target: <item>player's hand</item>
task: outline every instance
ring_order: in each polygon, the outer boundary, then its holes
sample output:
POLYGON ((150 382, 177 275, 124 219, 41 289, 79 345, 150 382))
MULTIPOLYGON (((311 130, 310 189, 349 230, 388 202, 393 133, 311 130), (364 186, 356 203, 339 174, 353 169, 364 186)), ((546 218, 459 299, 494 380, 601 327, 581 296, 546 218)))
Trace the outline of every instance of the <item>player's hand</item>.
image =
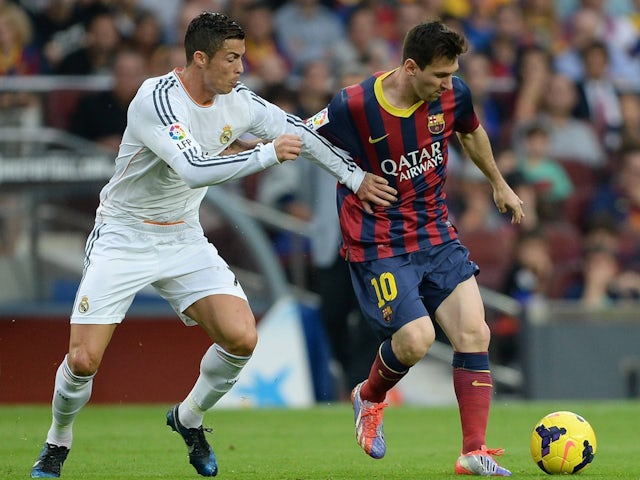
POLYGON ((288 160, 295 160, 300 155, 302 148, 302 141, 299 136, 292 134, 282 134, 273 141, 274 146, 278 160, 281 163, 288 160))
POLYGON ((388 185, 388 181, 384 178, 368 172, 366 172, 363 180, 356 194, 363 206, 366 212, 373 213, 372 204, 385 207, 391 206, 393 202, 397 201, 397 190, 388 185))
POLYGON ((510 210, 512 213, 511 224, 519 224, 524 217, 523 202, 518 196, 505 182, 503 185, 498 188, 494 188, 493 195, 494 202, 496 205, 500 213, 506 213, 510 210))

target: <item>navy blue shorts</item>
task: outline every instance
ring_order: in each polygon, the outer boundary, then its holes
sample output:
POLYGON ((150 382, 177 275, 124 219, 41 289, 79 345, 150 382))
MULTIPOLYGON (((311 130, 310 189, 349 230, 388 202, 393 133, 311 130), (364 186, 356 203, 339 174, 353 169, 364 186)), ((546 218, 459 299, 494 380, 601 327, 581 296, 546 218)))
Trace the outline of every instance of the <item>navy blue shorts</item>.
POLYGON ((393 257, 364 262, 353 262, 349 264, 353 286, 363 315, 381 338, 388 338, 404 325, 418 318, 429 315, 433 320, 436 310, 440 305, 460 283, 479 273, 479 267, 469 259, 469 251, 457 239, 425 250, 393 257))

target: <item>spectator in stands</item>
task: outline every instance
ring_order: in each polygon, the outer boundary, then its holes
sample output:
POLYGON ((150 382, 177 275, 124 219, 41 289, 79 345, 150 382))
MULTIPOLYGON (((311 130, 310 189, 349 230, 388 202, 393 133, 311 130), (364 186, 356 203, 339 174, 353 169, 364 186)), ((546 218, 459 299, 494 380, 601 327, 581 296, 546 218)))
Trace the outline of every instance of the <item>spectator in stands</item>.
POLYGON ((585 73, 583 78, 577 82, 578 92, 578 101, 574 111, 576 117, 586 119, 594 126, 602 143, 608 151, 613 151, 620 147, 619 132, 622 122, 618 93, 618 89, 609 69, 609 55, 606 45, 602 42, 596 41, 587 45, 581 52, 585 73))
POLYGON ((516 242, 513 262, 507 274, 505 284, 502 291, 525 306, 534 298, 548 298, 550 282, 554 268, 549 245, 543 233, 540 229, 526 231, 522 231, 518 237, 516 242))
POLYGON ((524 143, 522 151, 518 156, 518 169, 523 175, 526 180, 536 186, 539 209, 539 214, 542 220, 555 219, 563 202, 573 193, 573 185, 564 168, 557 162, 551 159, 548 154, 549 138, 548 126, 540 123, 532 122, 524 128, 524 143))
POLYGON ((551 57, 548 51, 536 46, 525 48, 520 52, 516 69, 516 91, 514 97, 513 121, 516 126, 526 124, 534 119, 540 112, 543 99, 552 75, 551 61, 551 57))
MULTIPOLYGON (((530 44, 538 45, 549 51, 553 51, 557 46, 560 41, 561 37, 560 19, 557 14, 556 9, 556 0, 536 0, 520 2, 522 6, 522 12, 521 12, 530 44)), ((518 8, 514 3, 509 3, 501 8, 518 8)))
MULTIPOLYGON (((635 25, 629 16, 623 14, 621 9, 616 9, 611 5, 619 2, 607 0, 579 0, 580 8, 594 10, 600 17, 598 32, 601 40, 605 42, 608 51, 616 56, 613 66, 613 77, 631 86, 638 86, 638 77, 640 73, 640 63, 634 52, 640 31, 635 25)), ((627 5, 627 12, 633 9, 632 5, 627 5)))
POLYGON ((640 97, 636 91, 622 92, 619 97, 622 122, 620 130, 620 144, 622 151, 630 146, 635 145, 640 146, 640 97))
MULTIPOLYGON (((183 42, 186 25, 178 28, 178 24, 183 16, 183 11, 186 10, 190 0, 173 0, 169 1, 147 0, 134 0, 139 8, 153 13, 160 23, 162 32, 162 43, 166 45, 182 45, 183 42)), ((215 11, 222 11, 218 7, 218 2, 214 0, 210 0, 208 8, 203 6, 195 11, 191 11, 195 16, 204 10, 215 11)))
POLYGON ((331 61, 332 48, 338 42, 345 41, 345 31, 344 26, 336 12, 328 8, 318 0, 293 0, 284 4, 275 11, 274 22, 279 43, 290 61, 293 75, 298 75, 303 67, 313 61, 331 61))
POLYGON ((488 2, 472 2, 472 12, 463 20, 464 28, 464 33, 471 45, 471 50, 484 51, 488 48, 495 31, 495 17, 498 2, 488 2))
POLYGON ((159 45, 149 58, 148 65, 148 74, 150 77, 159 76, 177 67, 181 67, 185 65, 184 52, 184 48, 180 45, 159 45))
POLYGON ((254 1, 245 8, 243 24, 247 33, 246 48, 244 59, 245 70, 243 80, 249 87, 261 92, 271 86, 286 83, 290 71, 287 58, 277 42, 272 11, 266 1, 254 1))
POLYGON ((131 32, 125 38, 125 47, 136 51, 148 60, 162 43, 162 28, 157 17, 151 11, 141 10, 136 13, 133 19, 134 23, 131 32))
MULTIPOLYGON (((629 299, 640 300, 640 247, 638 231, 629 230, 629 225, 616 215, 615 208, 612 204, 613 209, 594 209, 589 214, 582 243, 583 255, 581 267, 574 277, 573 282, 569 282, 564 292, 564 297, 568 299, 577 299, 590 307, 604 307, 610 304, 629 299)), ((627 165, 619 172, 620 178, 628 178, 629 183, 638 182, 633 178, 635 169, 636 176, 640 175, 640 158, 632 149, 625 153, 627 165)), ((620 199, 616 201, 611 198, 606 200, 606 195, 602 195, 607 189, 603 188, 596 196, 597 201, 611 201, 624 205, 625 201, 620 199)))
POLYGON ((493 80, 491 74, 491 63, 489 58, 485 54, 470 52, 461 62, 461 75, 465 80, 471 91, 475 111, 486 131, 493 146, 501 148, 508 139, 503 139, 502 133, 503 131, 502 124, 504 120, 501 116, 501 108, 498 102, 492 93, 493 80))
POLYGON ((569 286, 564 296, 565 299, 577 300, 587 307, 592 308, 605 308, 613 304, 628 300, 636 302, 640 299, 640 274, 634 270, 625 269, 620 262, 616 251, 604 245, 592 244, 584 253, 580 277, 576 282, 569 286))
POLYGON ((127 123, 127 110, 130 103, 147 74, 147 66, 146 59, 137 52, 130 50, 124 50, 116 54, 113 71, 113 86, 111 90, 88 95, 80 99, 71 118, 71 132, 77 135, 98 143, 112 152, 117 152, 127 123))
POLYGON ((610 181, 601 186, 594 194, 587 210, 587 217, 591 218, 596 216, 607 215, 614 219, 625 233, 636 236, 640 241, 640 146, 630 145, 627 149, 621 152, 618 158, 619 164, 615 165, 614 174, 610 181))
POLYGON ((392 46, 387 40, 378 35, 376 14, 373 8, 365 5, 354 9, 348 18, 347 25, 347 38, 341 42, 337 42, 333 49, 333 54, 337 71, 341 72, 355 64, 361 66, 370 73, 390 69, 395 63, 392 46))
MULTIPOLYGON (((607 157, 591 124, 583 120, 576 119, 571 113, 577 102, 576 86, 569 78, 561 74, 553 74, 545 83, 541 99, 541 107, 538 113, 534 115, 533 120, 541 124, 546 125, 549 137, 548 155, 555 160, 569 160, 581 163, 595 169, 601 169, 606 165, 607 157)), ((517 125, 515 133, 515 143, 520 144, 523 139, 523 126, 527 124, 526 122, 521 125, 517 125)))
POLYGON ((582 6, 570 14, 564 26, 565 36, 568 40, 566 46, 554 55, 555 68, 558 72, 566 75, 575 81, 581 80, 585 75, 585 69, 582 58, 582 52, 589 45, 595 42, 604 42, 609 58, 609 63, 612 77, 633 84, 637 84, 637 80, 640 76, 638 68, 638 63, 629 53, 633 49, 626 50, 627 47, 622 47, 626 41, 622 39, 628 36, 627 32, 619 37, 617 33, 612 35, 606 32, 613 24, 607 16, 606 12, 602 9, 591 6, 582 6))
POLYGON ((36 45, 42 53, 43 58, 42 73, 50 73, 65 56, 80 47, 84 30, 82 23, 86 13, 82 7, 75 2, 67 0, 50 0, 37 10, 31 3, 32 10, 31 14, 33 18, 36 45))
POLYGON ((428 7, 425 2, 399 2, 394 9, 393 35, 390 42, 394 50, 394 57, 397 63, 400 61, 403 42, 407 33, 418 23, 429 17, 428 12, 428 7))
POLYGON ((296 110, 295 114, 304 119, 308 118, 324 108, 331 98, 334 88, 335 77, 333 76, 328 62, 323 60, 318 59, 303 66, 301 70, 300 80, 297 88, 298 98, 296 110))
POLYGON ((116 52, 121 43, 121 38, 117 29, 114 16, 108 10, 95 15, 88 20, 84 36, 83 47, 69 54, 61 60, 60 64, 55 68, 54 73, 64 75, 79 75, 102 74, 110 73, 116 52))
POLYGON ((13 3, 0 3, 0 76, 11 75, 25 75, 38 74, 40 67, 40 54, 33 44, 33 30, 31 21, 26 11, 18 5, 13 3))
MULTIPOLYGON (((32 42, 33 29, 29 16, 23 8, 13 3, 0 3, 0 77, 38 74, 40 66, 40 57, 32 42)), ((16 92, 0 92, 0 126, 15 127, 36 127, 42 123, 41 107, 39 97, 29 92, 18 91, 16 92)), ((15 150, 22 151, 31 147, 23 143, 14 145, 3 144, 4 153, 16 153, 15 150)))

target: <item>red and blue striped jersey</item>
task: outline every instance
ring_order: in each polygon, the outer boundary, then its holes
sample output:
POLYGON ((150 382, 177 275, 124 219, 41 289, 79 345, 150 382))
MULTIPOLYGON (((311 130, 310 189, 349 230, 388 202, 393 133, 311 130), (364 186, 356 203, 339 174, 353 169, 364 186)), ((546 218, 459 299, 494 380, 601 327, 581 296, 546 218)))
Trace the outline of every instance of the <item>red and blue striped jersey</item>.
POLYGON ((343 240, 342 255, 350 261, 358 262, 390 257, 428 248, 456 238, 458 233, 449 221, 444 188, 447 173, 448 147, 449 138, 456 131, 468 134, 478 128, 479 122, 473 108, 469 89, 459 77, 453 77, 453 88, 431 103, 420 102, 407 109, 398 109, 387 102, 382 92, 381 81, 392 72, 381 72, 356 85, 350 86, 340 91, 325 109, 309 119, 308 124, 336 145, 348 151, 362 169, 384 177, 398 190, 398 201, 391 207, 374 207, 374 214, 366 213, 357 197, 343 185, 338 184, 337 201, 343 240))

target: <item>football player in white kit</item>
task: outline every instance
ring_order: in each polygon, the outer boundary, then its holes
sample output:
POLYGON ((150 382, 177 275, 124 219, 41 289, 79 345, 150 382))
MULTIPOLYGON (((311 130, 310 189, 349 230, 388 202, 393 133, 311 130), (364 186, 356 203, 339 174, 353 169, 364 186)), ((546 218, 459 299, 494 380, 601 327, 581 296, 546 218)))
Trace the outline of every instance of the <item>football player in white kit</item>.
POLYGON ((188 448, 190 462, 201 476, 216 476, 218 469, 216 459, 204 435, 203 416, 232 386, 257 345, 255 320, 244 292, 232 271, 205 237, 197 215, 207 187, 248 175, 301 155, 313 159, 351 189, 369 211, 372 203, 388 207, 395 198, 395 190, 382 178, 364 172, 342 152, 304 126, 304 122, 269 103, 239 83, 245 49, 244 32, 238 24, 223 14, 204 12, 192 20, 185 35, 186 66, 144 82, 128 109, 128 122, 116 161, 115 174, 102 190, 94 228, 87 240, 85 266, 72 312, 69 350, 56 373, 52 407, 52 423, 40 454, 31 471, 31 478, 58 477, 72 443, 72 423, 90 397, 93 379, 115 329, 123 319, 137 291, 150 284, 168 301, 186 325, 199 324, 214 342, 202 358, 199 377, 185 399, 167 412, 167 424, 182 436, 188 448), (228 148, 246 132, 270 141, 245 150, 228 148))

